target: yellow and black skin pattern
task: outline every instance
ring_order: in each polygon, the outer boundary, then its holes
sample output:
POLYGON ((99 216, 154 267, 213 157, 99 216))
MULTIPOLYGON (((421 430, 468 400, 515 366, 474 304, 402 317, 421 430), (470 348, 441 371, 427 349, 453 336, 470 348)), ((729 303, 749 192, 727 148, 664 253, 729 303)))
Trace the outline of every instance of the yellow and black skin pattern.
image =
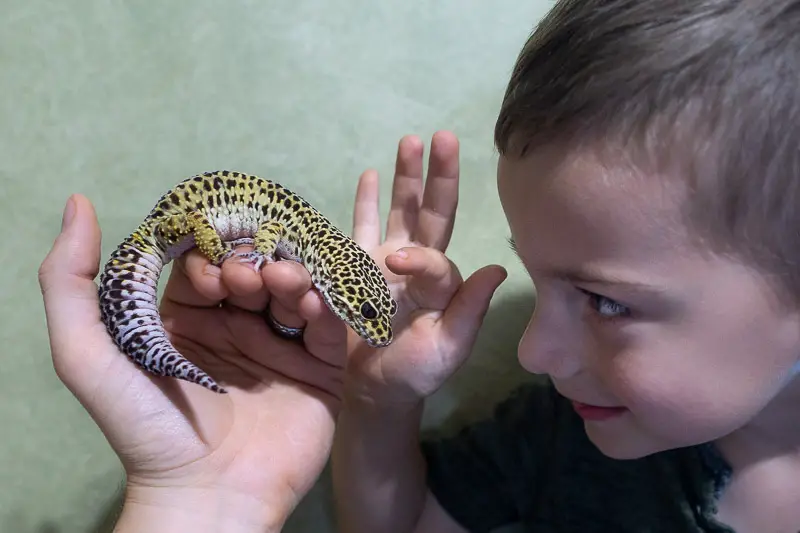
POLYGON ((214 265, 236 256, 239 261, 251 263, 256 270, 275 260, 292 260, 301 263, 309 272, 314 286, 330 309, 372 347, 385 347, 393 341, 391 321, 397 310, 385 277, 370 255, 301 197, 276 182, 239 172, 223 170, 195 175, 182 181, 162 196, 145 219, 111 254, 100 275, 98 288, 102 321, 120 350, 139 366, 154 374, 186 380, 220 393, 228 392, 205 372, 180 354, 168 339, 158 311, 157 296, 158 280, 164 265, 195 247, 214 265), (235 247, 244 244, 252 245, 252 252, 236 252, 235 247))

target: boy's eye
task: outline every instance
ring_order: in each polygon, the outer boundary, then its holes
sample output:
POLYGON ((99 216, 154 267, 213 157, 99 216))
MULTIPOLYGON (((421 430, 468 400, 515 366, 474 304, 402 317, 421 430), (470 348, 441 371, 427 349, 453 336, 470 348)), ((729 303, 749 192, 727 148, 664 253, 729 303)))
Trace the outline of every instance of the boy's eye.
POLYGON ((589 300, 589 304, 591 308, 604 318, 610 319, 628 316, 630 315, 630 309, 626 306, 604 296, 581 289, 579 290, 587 295, 589 300))

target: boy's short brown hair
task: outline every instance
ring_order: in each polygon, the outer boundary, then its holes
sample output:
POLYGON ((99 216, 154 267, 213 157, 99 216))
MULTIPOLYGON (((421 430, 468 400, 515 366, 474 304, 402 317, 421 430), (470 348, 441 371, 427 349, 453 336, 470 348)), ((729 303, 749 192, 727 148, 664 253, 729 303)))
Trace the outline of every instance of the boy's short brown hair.
POLYGON ((571 146, 589 146, 598 150, 623 148, 637 167, 647 171, 678 173, 686 179, 691 192, 687 205, 687 222, 716 252, 734 255, 778 279, 795 301, 800 301, 800 0, 562 0, 545 17, 526 43, 515 65, 496 124, 495 141, 501 155, 520 156, 542 144, 560 143, 571 146))

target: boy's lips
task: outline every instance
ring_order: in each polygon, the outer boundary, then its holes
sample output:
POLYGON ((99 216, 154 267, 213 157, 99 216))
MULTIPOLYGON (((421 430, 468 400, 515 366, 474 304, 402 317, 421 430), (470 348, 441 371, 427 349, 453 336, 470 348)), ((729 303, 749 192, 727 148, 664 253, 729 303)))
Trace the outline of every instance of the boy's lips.
POLYGON ((626 412, 628 408, 622 407, 605 407, 582 403, 572 400, 571 402, 577 414, 585 420, 592 420, 594 421, 605 420, 619 416, 626 412))

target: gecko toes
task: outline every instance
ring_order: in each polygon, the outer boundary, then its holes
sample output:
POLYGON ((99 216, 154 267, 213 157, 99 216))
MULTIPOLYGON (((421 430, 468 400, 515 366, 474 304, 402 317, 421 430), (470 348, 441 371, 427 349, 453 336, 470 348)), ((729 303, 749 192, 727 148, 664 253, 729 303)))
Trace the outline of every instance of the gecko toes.
POLYGON ((250 263, 255 271, 259 271, 264 265, 274 262, 274 258, 270 255, 267 255, 260 252, 252 251, 248 252, 239 252, 232 254, 237 258, 239 263, 250 263))

